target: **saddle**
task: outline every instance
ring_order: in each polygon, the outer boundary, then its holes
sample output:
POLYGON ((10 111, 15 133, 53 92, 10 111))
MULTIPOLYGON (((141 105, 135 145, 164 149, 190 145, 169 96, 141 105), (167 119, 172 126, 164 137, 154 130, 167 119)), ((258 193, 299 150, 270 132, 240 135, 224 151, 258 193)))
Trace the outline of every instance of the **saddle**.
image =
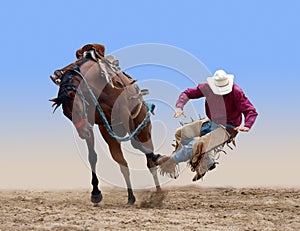
POLYGON ((97 43, 93 44, 89 44, 85 45, 77 50, 76 53, 76 58, 79 59, 83 57, 84 52, 87 52, 91 50, 95 50, 94 51, 97 57, 101 59, 102 58, 103 58, 105 53, 105 49, 104 45, 100 44, 96 44, 97 43))

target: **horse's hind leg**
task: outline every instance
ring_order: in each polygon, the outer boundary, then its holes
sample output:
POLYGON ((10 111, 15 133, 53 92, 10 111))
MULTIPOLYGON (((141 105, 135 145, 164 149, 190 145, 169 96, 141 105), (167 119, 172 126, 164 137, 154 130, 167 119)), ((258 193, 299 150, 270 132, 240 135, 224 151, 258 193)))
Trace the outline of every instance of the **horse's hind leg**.
POLYGON ((98 203, 102 200, 102 196, 101 192, 98 187, 99 181, 97 177, 96 170, 97 154, 94 149, 94 135, 92 129, 90 129, 90 137, 86 139, 86 141, 88 148, 88 157, 92 172, 92 182, 93 189, 91 193, 91 201, 96 204, 97 203, 98 203))
POLYGON ((135 148, 139 150, 145 154, 147 159, 147 166, 153 177, 154 181, 157 191, 161 191, 161 189, 157 174, 157 168, 155 162, 160 156, 159 154, 154 154, 153 151, 153 145, 151 139, 148 140, 146 145, 143 145, 136 136, 135 138, 131 139, 131 145, 135 148), (148 148, 146 147, 147 145, 148 147, 148 148))
POLYGON ((125 160, 122 152, 120 143, 110 136, 107 132, 105 127, 100 125, 99 124, 99 128, 102 135, 109 147, 109 149, 113 159, 119 164, 121 172, 122 173, 126 183, 128 194, 128 204, 134 204, 136 200, 135 196, 134 196, 131 184, 130 177, 130 173, 128 167, 127 161, 125 160))
POLYGON ((155 163, 153 162, 152 158, 148 158, 147 156, 147 166, 151 173, 153 177, 154 181, 157 191, 161 191, 161 189, 157 174, 157 167, 155 163))

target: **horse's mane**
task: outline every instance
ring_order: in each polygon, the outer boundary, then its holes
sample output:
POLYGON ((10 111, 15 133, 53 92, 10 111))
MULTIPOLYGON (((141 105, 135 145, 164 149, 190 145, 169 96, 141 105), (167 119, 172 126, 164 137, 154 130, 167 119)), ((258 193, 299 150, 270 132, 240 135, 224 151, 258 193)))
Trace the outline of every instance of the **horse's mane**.
POLYGON ((73 73, 72 74, 71 70, 67 70, 64 74, 60 85, 57 97, 49 100, 53 102, 52 107, 55 107, 53 113, 55 112, 57 108, 59 108, 62 104, 66 102, 70 99, 67 93, 68 88, 72 89, 72 90, 76 91, 76 89, 72 84, 72 77, 71 77, 73 73))

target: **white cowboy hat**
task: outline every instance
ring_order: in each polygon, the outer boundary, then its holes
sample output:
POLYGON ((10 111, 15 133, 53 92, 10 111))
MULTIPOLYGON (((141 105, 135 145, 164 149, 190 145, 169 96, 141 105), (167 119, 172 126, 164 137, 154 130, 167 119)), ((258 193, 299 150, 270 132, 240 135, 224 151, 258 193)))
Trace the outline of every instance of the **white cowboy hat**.
POLYGON ((208 77, 207 80, 208 83, 214 94, 220 95, 224 95, 229 93, 232 91, 233 85, 234 75, 230 74, 228 74, 223 70, 217 70, 212 77, 208 77))

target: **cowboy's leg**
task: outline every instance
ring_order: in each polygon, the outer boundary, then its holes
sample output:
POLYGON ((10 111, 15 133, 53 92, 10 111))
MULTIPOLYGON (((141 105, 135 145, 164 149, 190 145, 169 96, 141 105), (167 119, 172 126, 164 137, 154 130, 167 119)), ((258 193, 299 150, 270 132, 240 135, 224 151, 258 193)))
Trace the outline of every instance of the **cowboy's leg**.
MULTIPOLYGON (((193 144, 195 140, 195 138, 189 138, 183 139, 182 137, 181 142, 183 145, 183 147, 175 153, 174 153, 172 157, 175 163, 184 162, 189 161, 193 156, 193 144)), ((212 121, 208 121, 203 123, 201 128, 200 135, 202 136, 210 132, 215 129, 217 128, 216 124, 211 122, 212 121)))
POLYGON ((197 120, 187 124, 185 124, 181 127, 177 129, 176 130, 175 134, 175 138, 178 143, 180 143, 183 141, 181 140, 191 139, 200 135, 200 131, 201 127, 209 121, 208 118, 204 118, 206 119, 197 120))
POLYGON ((182 128, 177 129, 176 133, 175 134, 176 141, 182 143, 183 147, 174 153, 172 157, 176 163, 183 162, 190 160, 192 158, 193 154, 192 146, 195 138, 191 138, 191 136, 195 137, 202 136, 211 131, 211 121, 207 121, 203 123, 201 127, 200 133, 199 135, 198 124, 194 122, 186 125, 182 128))
POLYGON ((189 139, 189 142, 182 147, 182 148, 172 155, 172 157, 175 163, 177 164, 181 162, 185 162, 190 160, 193 156, 193 144, 195 140, 196 139, 189 139))
MULTIPOLYGON (((172 157, 175 162, 176 163, 189 161, 193 156, 193 144, 195 140, 195 138, 187 138, 185 139, 181 139, 181 143, 183 144, 183 147, 175 153, 174 153, 172 157)), ((202 125, 200 133, 200 136, 203 136, 208 133, 218 128, 220 126, 219 125, 211 121, 207 121, 202 124, 202 125)), ((210 157, 206 155, 207 162, 212 162, 210 157)))
POLYGON ((172 178, 177 178, 179 174, 178 169, 177 167, 176 169, 177 164, 181 162, 185 162, 191 159, 193 155, 193 147, 194 139, 193 139, 187 144, 182 146, 178 151, 174 152, 172 156, 162 156, 162 157, 158 159, 157 163, 160 167, 160 173, 163 175, 167 174, 166 175, 172 178))

